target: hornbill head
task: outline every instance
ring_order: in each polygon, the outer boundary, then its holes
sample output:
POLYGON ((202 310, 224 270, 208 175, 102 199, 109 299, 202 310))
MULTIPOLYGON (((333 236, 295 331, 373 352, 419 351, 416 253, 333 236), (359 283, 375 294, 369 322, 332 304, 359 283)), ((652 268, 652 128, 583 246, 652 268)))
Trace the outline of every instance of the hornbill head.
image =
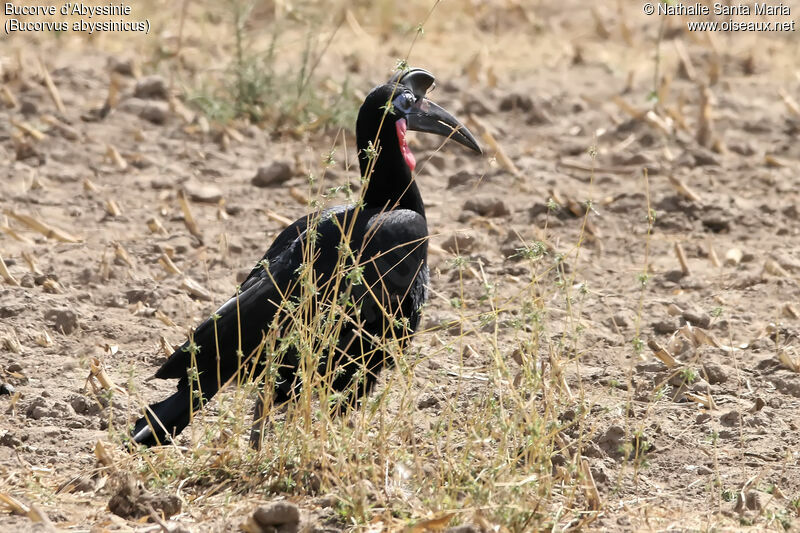
MULTIPOLYGON (((390 131, 394 130, 400 150, 407 165, 413 171, 415 167, 415 159, 408 146, 406 136, 408 130, 432 133, 449 138, 480 154, 482 150, 469 130, 447 111, 426 97, 426 93, 434 84, 435 78, 430 72, 419 68, 411 68, 397 73, 385 84, 377 87, 368 95, 360 112, 357 127, 357 133, 366 119, 362 119, 365 110, 377 107, 382 111, 377 121, 382 122, 384 129, 390 131)), ((383 136, 383 129, 379 137, 384 141, 390 140, 391 134, 383 136)), ((371 128, 363 128, 371 131, 371 128)))

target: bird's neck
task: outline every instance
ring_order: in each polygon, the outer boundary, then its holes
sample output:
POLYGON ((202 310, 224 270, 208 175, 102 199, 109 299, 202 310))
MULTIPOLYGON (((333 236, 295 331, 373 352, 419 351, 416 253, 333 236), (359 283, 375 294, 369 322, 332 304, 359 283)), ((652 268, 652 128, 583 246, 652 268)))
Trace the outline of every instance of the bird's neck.
POLYGON ((379 152, 375 161, 371 163, 368 153, 368 142, 375 138, 357 138, 361 176, 369 178, 366 190, 364 194, 364 201, 367 208, 408 209, 425 216, 424 204, 419 189, 405 160, 400 150, 396 134, 386 127, 390 134, 381 136, 379 152))

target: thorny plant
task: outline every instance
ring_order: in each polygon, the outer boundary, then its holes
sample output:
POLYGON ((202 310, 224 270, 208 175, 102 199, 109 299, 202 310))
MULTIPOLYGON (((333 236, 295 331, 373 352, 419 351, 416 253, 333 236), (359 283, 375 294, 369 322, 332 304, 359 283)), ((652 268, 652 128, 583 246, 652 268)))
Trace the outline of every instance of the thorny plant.
POLYGON ((228 11, 221 16, 230 23, 233 30, 233 57, 224 76, 219 81, 209 73, 201 73, 195 82, 188 82, 189 99, 213 121, 224 123, 239 117, 264 126, 276 132, 302 133, 324 127, 350 127, 355 118, 356 104, 349 88, 349 80, 346 76, 332 84, 337 90, 324 92, 317 89, 321 84, 312 82, 322 59, 336 36, 343 21, 341 17, 335 28, 323 39, 319 31, 322 21, 314 11, 302 17, 307 26, 301 46, 282 40, 285 25, 292 23, 285 17, 270 22, 266 32, 262 26, 258 28, 258 35, 270 35, 266 47, 261 49, 248 25, 249 18, 256 5, 252 0, 229 0, 224 4, 228 11), (284 66, 288 56, 295 58, 288 67, 284 66))

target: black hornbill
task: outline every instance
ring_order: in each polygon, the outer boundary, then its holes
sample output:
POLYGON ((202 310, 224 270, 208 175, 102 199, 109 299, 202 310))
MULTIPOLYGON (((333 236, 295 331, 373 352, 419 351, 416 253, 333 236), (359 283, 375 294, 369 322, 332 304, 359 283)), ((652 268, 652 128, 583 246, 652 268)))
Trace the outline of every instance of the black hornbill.
MULTIPOLYGON (((393 362, 384 340, 393 338, 402 348, 419 325, 420 309, 428 294, 427 240, 428 232, 423 201, 412 174, 416 163, 406 141, 407 130, 433 133, 450 138, 480 154, 481 150, 471 133, 452 115, 425 97, 435 78, 424 69, 408 69, 395 74, 389 82, 372 89, 359 110, 356 127, 361 175, 366 184, 358 205, 337 206, 302 217, 281 232, 232 298, 196 329, 190 339, 176 350, 154 376, 161 379, 178 378, 177 392, 164 400, 149 406, 133 428, 132 441, 147 446, 166 443, 189 424, 193 413, 198 411, 231 377, 253 375, 253 361, 259 361, 262 380, 268 365, 276 365, 274 403, 284 403, 297 394, 303 382, 297 345, 271 352, 264 340, 275 330, 283 334, 292 327, 292 308, 309 290, 319 314, 336 306, 349 311, 342 313, 335 343, 316 345, 326 354, 318 359, 316 372, 329 378, 330 391, 344 395, 348 406, 372 388, 382 367, 393 362), (313 280, 311 289, 298 279, 302 274, 313 280)), ((251 440, 255 446, 260 445, 260 431, 255 423, 251 440)), ((256 421, 262 419, 263 394, 256 405, 256 421)))

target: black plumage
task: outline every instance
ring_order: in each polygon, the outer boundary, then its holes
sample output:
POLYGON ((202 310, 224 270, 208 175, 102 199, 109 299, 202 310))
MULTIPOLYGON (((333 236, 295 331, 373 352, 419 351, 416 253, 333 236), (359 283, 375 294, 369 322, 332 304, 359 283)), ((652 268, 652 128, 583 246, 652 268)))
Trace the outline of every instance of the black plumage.
MULTIPOLYGON (((150 405, 134 426, 133 441, 148 446, 166 442, 189 424, 193 414, 229 380, 256 375, 263 377, 270 367, 277 373, 273 398, 278 404, 290 400, 302 387, 301 357, 296 343, 291 342, 287 333, 299 319, 297 305, 305 305, 316 317, 313 327, 326 332, 315 341, 317 373, 329 377, 331 392, 343 393, 341 405, 349 405, 372 388, 381 368, 394 363, 386 349, 393 342, 403 348, 419 325, 421 305, 426 301, 428 280, 427 249, 428 231, 422 197, 413 177, 414 160, 405 139, 407 128, 447 136, 479 153, 480 149, 471 134, 451 115, 425 97, 434 77, 422 69, 409 69, 370 91, 359 111, 356 128, 361 173, 367 184, 359 205, 338 206, 300 218, 280 233, 233 297, 195 330, 192 338, 172 354, 156 374, 157 379, 179 379, 177 392, 163 401, 150 405), (271 334, 284 340, 277 343, 264 342, 271 334)), ((257 404, 256 421, 262 417, 263 396, 257 404)), ((261 442, 257 424, 254 428, 253 444, 261 442)))

